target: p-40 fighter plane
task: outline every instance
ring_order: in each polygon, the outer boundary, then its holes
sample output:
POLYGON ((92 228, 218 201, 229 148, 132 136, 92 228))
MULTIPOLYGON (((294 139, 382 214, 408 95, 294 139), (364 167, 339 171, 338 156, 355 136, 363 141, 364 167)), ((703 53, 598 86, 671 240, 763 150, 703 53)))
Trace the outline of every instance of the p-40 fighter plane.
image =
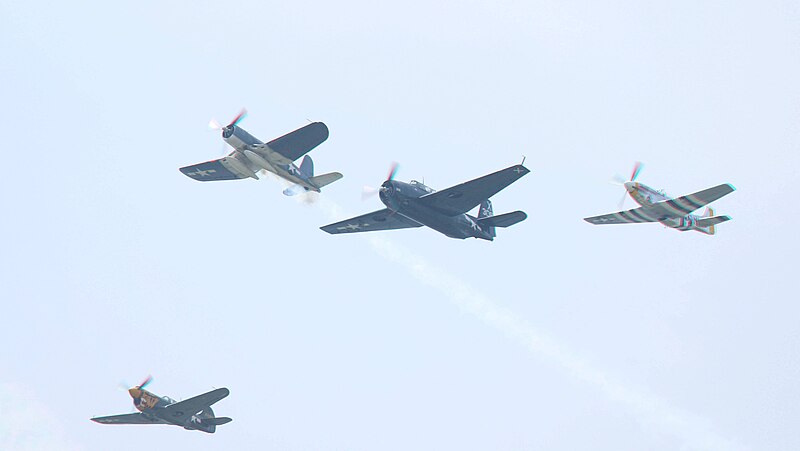
POLYGON ((197 430, 209 433, 215 433, 216 426, 229 423, 233 419, 226 417, 215 417, 214 413, 210 406, 229 395, 229 390, 225 388, 219 388, 198 396, 181 401, 176 401, 167 397, 161 397, 143 389, 153 379, 149 377, 139 385, 128 390, 135 407, 141 412, 92 418, 91 420, 103 424, 167 424, 180 426, 188 430, 197 430))
POLYGON ((246 115, 246 110, 242 110, 238 116, 228 125, 223 127, 212 120, 209 125, 213 128, 222 129, 222 139, 234 149, 229 155, 223 158, 180 168, 181 173, 199 181, 231 180, 249 178, 258 179, 257 172, 261 170, 269 171, 295 184, 283 191, 285 195, 289 196, 308 191, 320 192, 320 188, 342 178, 342 174, 335 172, 314 176, 313 160, 306 154, 327 139, 329 135, 328 127, 323 122, 314 122, 267 143, 262 142, 237 125, 246 115), (293 162, 304 155, 302 163, 298 168, 293 162))
POLYGON ((723 184, 701 191, 674 199, 667 196, 663 190, 655 190, 639 182, 635 181, 639 174, 642 167, 641 163, 636 163, 630 180, 622 183, 628 193, 641 207, 624 211, 592 217, 584 218, 587 222, 598 225, 632 223, 659 222, 665 226, 682 231, 694 230, 710 235, 715 235, 715 225, 732 219, 728 216, 715 216, 713 209, 707 208, 702 216, 694 215, 690 213, 734 191, 734 187, 729 184, 723 184))
POLYGON ((523 165, 516 165, 488 175, 437 192, 420 182, 413 181, 406 183, 393 180, 397 169, 396 163, 392 168, 387 179, 378 190, 381 201, 388 207, 380 210, 339 222, 321 227, 326 232, 334 234, 421 227, 425 225, 452 238, 464 239, 471 237, 492 241, 496 235, 495 227, 508 227, 528 218, 524 212, 518 211, 494 216, 489 198, 529 172, 523 165), (480 208, 477 218, 466 213, 480 204, 480 208))

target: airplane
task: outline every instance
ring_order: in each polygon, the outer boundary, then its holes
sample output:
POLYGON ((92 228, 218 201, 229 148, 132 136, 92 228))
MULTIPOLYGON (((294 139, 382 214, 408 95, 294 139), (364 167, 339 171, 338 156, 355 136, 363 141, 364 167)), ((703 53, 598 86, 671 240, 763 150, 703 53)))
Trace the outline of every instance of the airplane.
POLYGON ((323 122, 313 122, 265 144, 237 125, 248 113, 244 108, 227 126, 222 127, 214 119, 208 124, 212 128, 222 130, 222 137, 225 142, 235 149, 226 157, 180 168, 181 172, 189 177, 199 181, 233 180, 248 178, 258 179, 257 172, 263 170, 273 173, 294 184, 283 191, 284 195, 291 196, 310 191, 319 192, 321 188, 342 178, 342 173, 335 172, 314 176, 313 160, 306 154, 327 139, 329 135, 328 127, 323 122), (298 168, 293 162, 304 155, 303 161, 298 168))
POLYGON ((233 419, 226 417, 215 417, 214 413, 210 406, 229 395, 229 389, 221 388, 181 401, 176 401, 166 396, 160 397, 144 389, 153 379, 149 376, 137 386, 131 388, 127 391, 133 399, 134 405, 140 412, 91 418, 92 421, 103 424, 166 424, 180 426, 188 430, 197 430, 209 433, 214 433, 217 426, 229 423, 233 419))
MULTIPOLYGON (((730 220, 731 216, 715 216, 714 209, 707 207, 704 215, 693 215, 692 212, 734 191, 734 187, 729 184, 723 184, 681 197, 671 198, 662 190, 656 190, 642 183, 636 181, 643 165, 637 161, 634 167, 630 180, 626 181, 619 180, 626 189, 626 193, 636 201, 641 207, 624 211, 586 218, 583 220, 596 225, 634 223, 659 222, 667 227, 683 231, 693 230, 709 235, 715 235, 717 224, 730 220)), ((625 195, 620 203, 620 209, 625 199, 625 195)))
POLYGON ((413 180, 408 183, 393 180, 398 168, 396 162, 392 167, 386 180, 378 190, 380 200, 388 207, 356 217, 321 227, 323 231, 334 234, 413 228, 427 226, 451 238, 465 239, 471 237, 492 241, 496 235, 495 227, 508 227, 524 220, 527 216, 524 212, 518 211, 494 216, 491 202, 489 198, 526 174, 530 171, 521 164, 439 191, 434 190, 420 182, 413 180), (477 218, 466 213, 476 206, 480 206, 477 218))

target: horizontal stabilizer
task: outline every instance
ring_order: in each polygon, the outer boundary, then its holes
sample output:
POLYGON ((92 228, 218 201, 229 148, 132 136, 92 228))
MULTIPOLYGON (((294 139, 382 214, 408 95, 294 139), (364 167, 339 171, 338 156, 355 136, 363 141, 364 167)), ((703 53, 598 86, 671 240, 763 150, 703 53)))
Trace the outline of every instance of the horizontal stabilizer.
POLYGON ((334 182, 342 178, 344 176, 340 173, 336 172, 334 172, 308 178, 308 182, 320 189, 321 188, 334 182))
POLYGON ((476 222, 481 226, 508 227, 525 220, 527 217, 526 213, 519 211, 515 211, 509 213, 498 215, 477 219, 476 222))
POLYGON ((226 417, 217 417, 213 418, 205 418, 201 420, 203 424, 219 426, 220 425, 226 424, 232 421, 232 418, 226 417))
POLYGON ((728 221, 732 218, 729 216, 716 216, 712 217, 704 218, 697 220, 696 225, 699 227, 709 227, 724 222, 728 221))

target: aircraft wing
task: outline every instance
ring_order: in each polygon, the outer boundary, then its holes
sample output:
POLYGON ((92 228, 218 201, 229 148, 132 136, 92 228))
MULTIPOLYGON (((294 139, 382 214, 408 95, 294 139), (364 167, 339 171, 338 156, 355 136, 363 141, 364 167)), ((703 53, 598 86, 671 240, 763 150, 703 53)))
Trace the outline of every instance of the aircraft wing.
POLYGON ((323 142, 328 138, 329 134, 327 126, 321 122, 314 122, 271 141, 267 144, 271 149, 292 161, 296 160, 310 151, 323 142))
POLYGON ((641 207, 635 209, 613 213, 592 217, 584 218, 584 220, 590 223, 598 225, 611 224, 638 223, 651 222, 659 222, 658 218, 650 216, 647 212, 645 207, 641 207))
POLYGON ((454 216, 468 212, 485 200, 491 197, 530 171, 522 165, 516 165, 488 175, 439 191, 421 197, 416 201, 449 216, 454 216))
POLYGON ((228 157, 223 158, 185 167, 180 168, 180 171, 189 177, 199 181, 237 180, 235 179, 247 178, 247 175, 239 175, 229 170, 223 163, 228 157))
POLYGON ((656 203, 648 207, 648 214, 662 218, 671 218, 682 217, 736 190, 731 184, 722 184, 717 186, 688 195, 656 203))
POLYGON ((92 418, 91 420, 103 424, 169 424, 164 421, 157 418, 144 416, 140 413, 130 413, 128 414, 124 414, 92 418))
POLYGON ((321 227, 322 230, 332 234, 363 232, 371 231, 386 230, 421 227, 421 224, 398 213, 397 214, 386 208, 380 210, 321 227))
POLYGON ((180 423, 187 421, 195 414, 219 401, 229 395, 229 390, 226 388, 219 388, 203 394, 181 401, 168 405, 159 414, 162 418, 180 423))

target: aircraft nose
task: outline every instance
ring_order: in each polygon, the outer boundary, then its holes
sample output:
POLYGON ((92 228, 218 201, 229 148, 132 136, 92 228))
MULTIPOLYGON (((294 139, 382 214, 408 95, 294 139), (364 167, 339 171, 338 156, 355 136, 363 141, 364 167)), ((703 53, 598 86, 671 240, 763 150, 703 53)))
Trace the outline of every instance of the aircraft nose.
POLYGON ((135 399, 140 397, 141 395, 141 390, 137 388, 130 388, 128 391, 129 395, 133 398, 135 399))
POLYGON ((624 183, 624 186, 627 191, 630 192, 634 191, 636 188, 637 183, 632 181, 629 181, 624 183))

